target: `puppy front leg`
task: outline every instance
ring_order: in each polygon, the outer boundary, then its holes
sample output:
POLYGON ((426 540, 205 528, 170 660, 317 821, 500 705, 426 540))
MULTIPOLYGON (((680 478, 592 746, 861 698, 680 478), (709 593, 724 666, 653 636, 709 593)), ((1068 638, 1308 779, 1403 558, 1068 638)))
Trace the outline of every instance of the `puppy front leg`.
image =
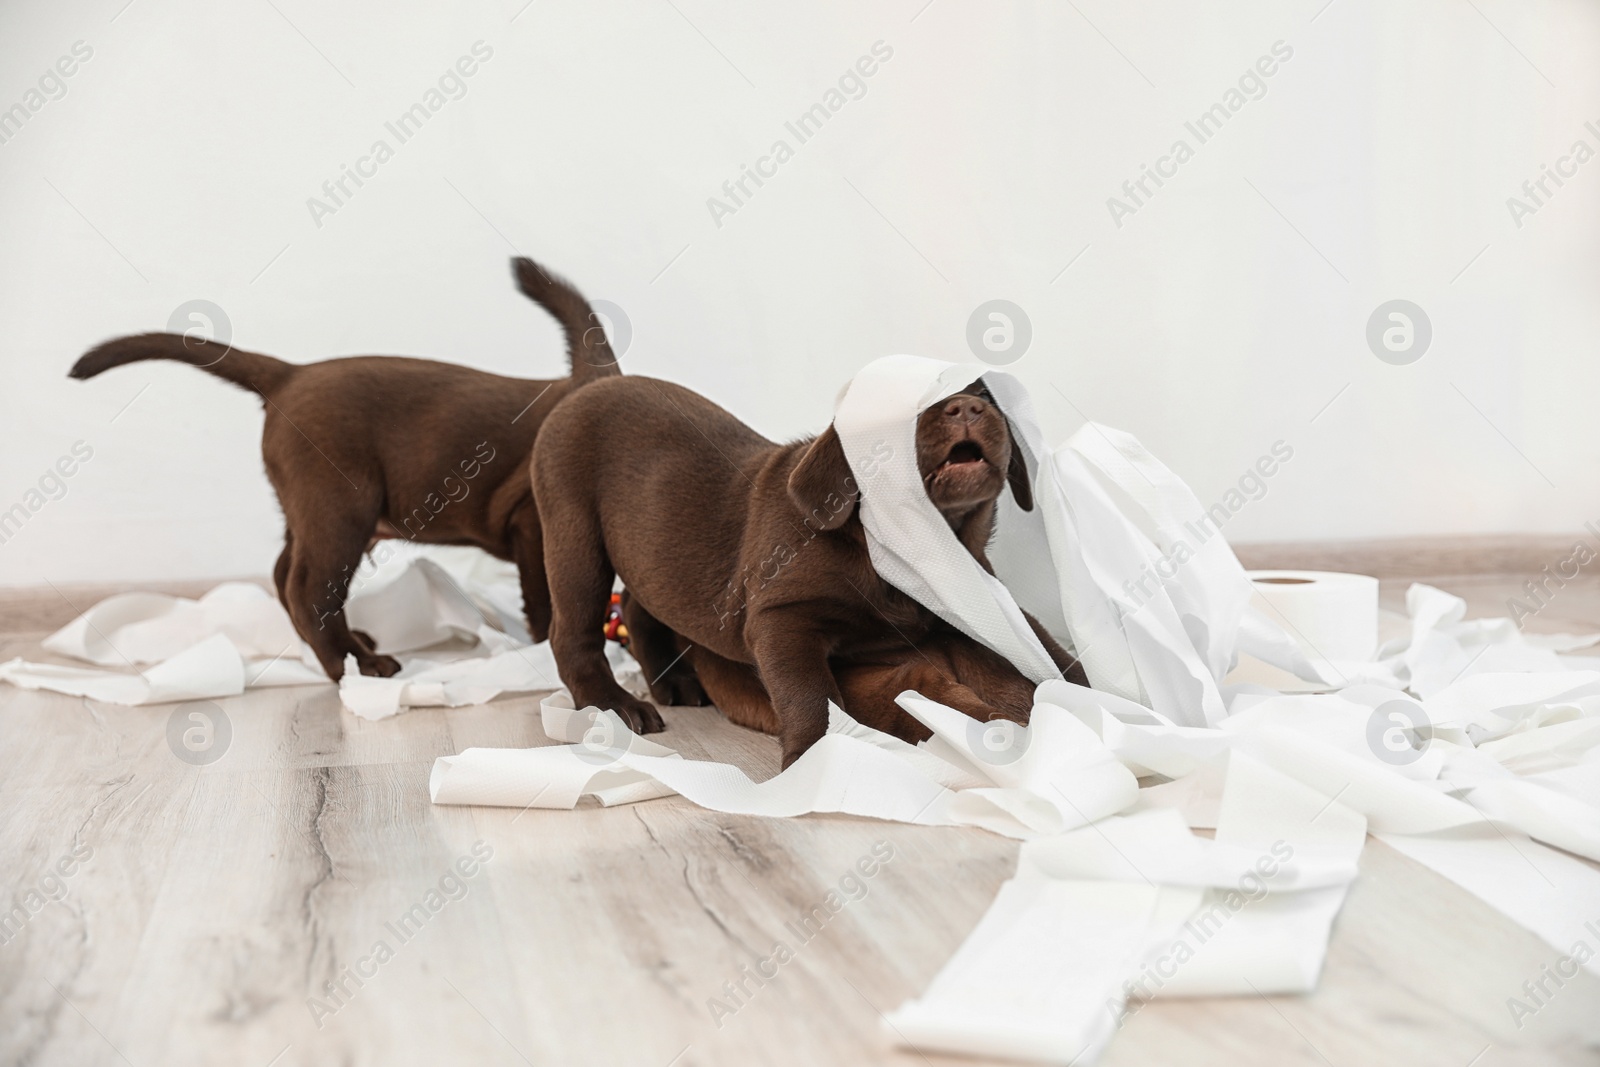
POLYGON ((829 700, 843 708, 843 700, 828 661, 832 643, 809 630, 771 624, 761 625, 753 618, 749 642, 761 680, 770 695, 780 728, 779 733, 783 753, 782 767, 786 769, 827 732, 829 700))
POLYGON ((650 734, 666 729, 656 707, 629 694, 617 683, 605 654, 604 622, 615 572, 604 553, 600 536, 577 527, 545 525, 545 549, 552 594, 551 648, 562 684, 568 688, 577 707, 593 706, 615 710, 633 731, 650 734))

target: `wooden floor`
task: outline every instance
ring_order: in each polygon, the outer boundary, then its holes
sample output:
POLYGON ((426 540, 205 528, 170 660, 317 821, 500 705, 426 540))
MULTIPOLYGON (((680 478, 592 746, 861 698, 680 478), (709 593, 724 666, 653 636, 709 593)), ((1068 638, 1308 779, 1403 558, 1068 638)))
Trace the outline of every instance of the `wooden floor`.
MULTIPOLYGON (((678 798, 571 812, 433 807, 426 786, 433 759, 467 747, 545 745, 532 696, 369 723, 342 712, 332 686, 254 692, 220 702, 233 729, 225 755, 205 767, 179 760, 167 740, 172 707, 126 708, 0 687, 0 904, 41 905, 0 947, 0 1065, 447 1065, 939 1064, 961 1062, 893 1047, 880 1014, 921 991, 982 914, 1015 864, 1016 844, 977 830, 915 827, 828 816, 773 821, 708 813, 678 798), (894 850, 859 898, 804 942, 791 927, 882 841, 894 850), (746 975, 781 940, 794 956, 761 986, 746 975)), ((1448 882, 1373 840, 1335 930, 1320 988, 1313 996, 1155 1002, 1128 1019, 1103 1064, 1430 1065, 1449 1067, 1600 1062, 1600 981, 1581 973, 1518 1031, 1505 1002, 1561 955, 1448 882)), ((710 709, 671 709, 664 741, 690 756, 731 761, 762 777, 777 770, 776 742, 729 725, 710 709)), ((0 657, 43 658, 38 639, 108 590, 0 594, 0 657)), ((1538 629, 1600 628, 1600 583, 1587 579, 1567 587, 1536 621, 1538 629)), ((1470 597, 1476 613, 1501 614, 1518 581, 1480 577, 1434 581, 1470 597)), ((1406 582, 1386 582, 1385 600, 1397 607, 1406 582)))

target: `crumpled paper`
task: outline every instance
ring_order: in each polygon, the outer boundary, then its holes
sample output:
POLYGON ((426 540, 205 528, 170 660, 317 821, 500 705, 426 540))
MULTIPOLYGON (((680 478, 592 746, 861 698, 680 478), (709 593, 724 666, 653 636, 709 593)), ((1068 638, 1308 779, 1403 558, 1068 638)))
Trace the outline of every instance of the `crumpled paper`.
MULTIPOLYGON (((520 587, 514 566, 474 550, 384 541, 354 576, 346 606, 350 626, 370 634, 381 651, 402 657, 402 671, 390 678, 364 677, 349 658, 339 692, 345 707, 362 718, 381 719, 413 706, 461 706, 486 702, 503 693, 548 691, 560 685, 548 643, 531 644, 522 619, 520 587)), ((47 651, 96 665, 91 669, 15 660, 0 664, 0 681, 130 706, 225 697, 258 687, 328 683, 328 679, 275 597, 253 583, 229 582, 216 587, 197 600, 152 593, 120 594, 96 604, 42 642, 47 651)), ((613 667, 625 685, 645 691, 636 666, 621 647, 607 646, 613 667)))
MULTIPOLYGON (((861 485, 874 562, 911 594, 1040 681, 1030 726, 976 722, 911 692, 898 699, 934 736, 913 746, 831 711, 829 732, 794 765, 766 782, 632 734, 612 710, 575 708, 563 692, 542 701, 542 724, 555 745, 529 749, 473 749, 437 760, 429 784, 435 803, 570 808, 586 797, 611 806, 676 795, 713 810, 778 817, 830 811, 918 824, 974 826, 1024 842, 1016 876, 926 991, 891 1014, 892 1036, 922 1048, 1058 1062, 1091 1063, 1132 1005, 1157 997, 1312 991, 1367 831, 1456 883, 1566 953, 1600 905, 1600 873, 1576 856, 1600 861, 1600 657, 1574 655, 1600 635, 1526 635, 1507 619, 1467 620, 1461 599, 1420 584, 1407 591, 1409 628, 1366 661, 1315 662, 1274 619, 1250 605, 1250 581, 1220 534, 1191 545, 1205 520, 1194 494, 1130 435, 1090 423, 1054 452, 1044 447, 1021 383, 991 368, 896 357, 866 372, 841 403, 841 435, 861 485), (1003 496, 993 558, 999 582, 976 576, 959 555, 926 548, 919 482, 905 479, 904 427, 924 404, 983 376, 1012 420, 1034 479, 1035 512, 1024 513, 1003 496), (1043 663, 1022 608, 1080 655, 1095 687, 1070 685, 1043 663), (1274 665, 1325 691, 1286 693, 1229 679, 1241 653, 1274 665)), ((350 608, 386 588, 391 598, 360 627, 415 650, 395 679, 345 678, 341 696, 355 712, 376 718, 416 704, 452 706, 555 685, 553 664, 518 631, 515 572, 482 556, 409 552, 397 557, 407 576, 358 580, 350 608)), ((51 638, 53 651, 109 667, 121 660, 152 664, 142 675, 28 664, 0 664, 0 679, 76 693, 93 684, 118 703, 158 702, 237 692, 247 684, 288 684, 299 653, 275 648, 287 623, 254 595, 225 587, 199 602, 113 598, 51 638)))
POLYGON ((309 684, 328 681, 314 660, 302 659, 302 646, 280 604, 262 588, 248 583, 224 583, 197 601, 157 594, 135 593, 113 596, 92 607, 42 642, 47 651, 97 664, 125 666, 136 673, 94 668, 73 668, 14 659, 0 665, 0 679, 26 689, 43 689, 129 706, 235 696, 249 687, 309 684))
MULTIPOLYGON (((908 822, 972 825, 1026 841, 1017 875, 926 992, 891 1015, 891 1035, 924 1049, 1087 1064, 1111 1038, 1130 998, 1311 991, 1368 830, 1496 907, 1565 953, 1600 902, 1600 873, 1567 853, 1600 859, 1600 660, 1569 655, 1594 637, 1529 637, 1506 620, 1466 620, 1460 599, 1419 584, 1408 592, 1410 628, 1367 661, 1317 662, 1268 614, 1251 605, 1252 584, 1219 532, 1195 542, 1206 521, 1195 495, 1128 433, 1090 423, 1053 452, 1043 446, 1025 389, 994 369, 893 356, 869 366, 843 394, 836 424, 860 486, 870 553, 879 573, 1040 682, 1030 727, 975 723, 912 692, 898 701, 935 734, 916 747, 872 732, 834 711, 828 735, 791 767, 762 784, 727 766, 644 754, 623 743, 607 766, 640 789, 670 790, 710 809, 777 816, 830 810, 908 822), (920 408, 982 377, 1010 419, 1034 480, 1034 513, 1002 497, 990 579, 929 520, 908 441, 920 408), (1083 661, 1094 688, 1070 685, 1046 667, 1019 610, 1025 608, 1083 661), (1288 694, 1227 678, 1243 652, 1330 691, 1288 694), (1193 836, 1192 828, 1216 828, 1215 842, 1193 836)), ((474 750, 439 760, 431 784, 436 802, 566 806, 612 786, 564 745, 510 768, 514 756, 474 750), (562 760, 561 782, 544 768, 562 760), (491 759, 505 775, 488 783, 491 759)))

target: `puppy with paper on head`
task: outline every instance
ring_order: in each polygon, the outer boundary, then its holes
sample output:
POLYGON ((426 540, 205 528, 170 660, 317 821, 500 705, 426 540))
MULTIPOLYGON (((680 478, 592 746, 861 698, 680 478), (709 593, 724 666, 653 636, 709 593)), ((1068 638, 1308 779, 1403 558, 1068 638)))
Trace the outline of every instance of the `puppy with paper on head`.
POLYGON ((1063 676, 1087 684, 1075 660, 1000 586, 985 555, 1000 506, 1031 510, 1037 458, 1021 446, 985 375, 973 368, 901 355, 873 362, 843 393, 833 426, 815 438, 781 446, 761 436, 714 403, 678 385, 641 377, 597 382, 561 403, 542 429, 530 464, 535 495, 540 501, 553 613, 550 640, 562 680, 578 705, 611 708, 642 733, 664 728, 658 710, 619 687, 604 656, 604 612, 614 576, 623 580, 630 645, 659 704, 715 704, 733 721, 780 736, 786 767, 825 734, 830 700, 861 722, 912 741, 927 737, 927 729, 896 706, 893 697, 910 688, 980 720, 1028 721, 1036 682, 1063 676))

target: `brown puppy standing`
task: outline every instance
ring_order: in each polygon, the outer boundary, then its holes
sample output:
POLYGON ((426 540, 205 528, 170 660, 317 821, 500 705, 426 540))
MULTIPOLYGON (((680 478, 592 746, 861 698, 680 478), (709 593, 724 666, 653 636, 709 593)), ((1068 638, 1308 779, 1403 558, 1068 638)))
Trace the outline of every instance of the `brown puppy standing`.
POLYGON ((511 261, 519 289, 557 319, 566 334, 571 373, 555 381, 520 380, 430 360, 375 356, 350 357, 300 365, 184 335, 157 332, 108 341, 79 358, 69 376, 86 380, 108 369, 141 360, 166 359, 189 364, 259 394, 265 404, 262 455, 285 516, 285 547, 273 571, 279 597, 330 678, 342 678, 345 656, 355 655, 361 674, 387 676, 400 670, 398 661, 377 651, 368 635, 349 629, 343 609, 350 581, 363 553, 376 538, 401 537, 422 543, 472 545, 518 565, 528 626, 535 640, 544 640, 551 620, 539 518, 526 471, 527 458, 544 419, 563 397, 585 383, 620 374, 614 355, 586 300, 575 288, 526 258, 511 261))
MULTIPOLYGON (((921 728, 883 703, 883 694, 909 678, 935 699, 959 695, 958 707, 976 718, 1007 717, 1026 722, 1034 687, 1014 668, 881 579, 873 569, 856 507, 857 488, 834 430, 785 446, 767 440, 703 397, 674 384, 643 378, 620 378, 587 388, 552 415, 540 437, 530 468, 541 505, 553 608, 551 640, 561 677, 579 704, 613 708, 643 733, 663 729, 657 709, 620 689, 603 655, 603 615, 614 574, 627 585, 630 641, 658 701, 703 703, 702 680, 736 721, 780 734, 785 767, 825 734, 829 699, 876 726, 905 735, 921 728), (694 667, 675 657, 692 646, 694 667)), ((1013 454, 1008 424, 985 389, 976 385, 923 411, 917 426, 918 463, 930 498, 981 564, 993 524, 995 502, 1009 481, 1020 507, 1034 506, 1021 459, 1013 454)), ((1075 663, 1031 617, 1032 626, 1060 669, 1082 680, 1075 663)))

